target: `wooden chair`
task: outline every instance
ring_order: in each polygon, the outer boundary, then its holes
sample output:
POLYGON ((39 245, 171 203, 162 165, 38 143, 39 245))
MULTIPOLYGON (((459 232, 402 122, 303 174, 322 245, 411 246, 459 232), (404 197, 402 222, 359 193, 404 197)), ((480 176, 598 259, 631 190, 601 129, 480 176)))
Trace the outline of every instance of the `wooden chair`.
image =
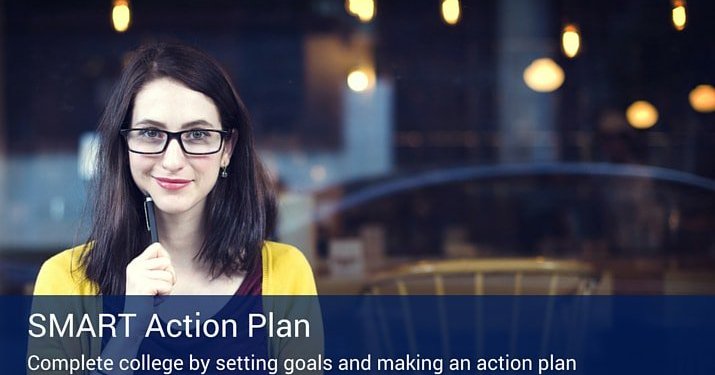
MULTIPOLYGON (((544 295, 548 296, 567 295, 589 295, 596 291, 600 276, 596 268, 587 263, 573 260, 549 260, 542 258, 492 258, 490 259, 458 259, 431 261, 423 261, 404 265, 377 275, 371 279, 364 289, 365 294, 401 296, 418 295, 472 295, 476 296, 491 295, 544 295)), ((412 314, 406 297, 402 301, 402 317, 409 347, 412 352, 418 353, 412 314)), ((438 321, 441 327, 443 355, 449 356, 450 350, 449 345, 448 314, 442 299, 437 299, 438 321)), ((475 346, 478 352, 484 349, 484 318, 483 299, 475 298, 476 341, 475 346)), ((548 347, 554 311, 553 297, 547 303, 541 334, 541 349, 543 353, 548 347)), ((519 298, 513 298, 509 345, 512 352, 516 351, 517 339, 519 332, 519 298)), ((375 340, 385 345, 392 346, 388 329, 383 322, 384 310, 376 299, 375 313, 377 326, 372 328, 385 334, 375 340)), ((579 306, 577 319, 585 322, 588 306, 579 306)), ((578 332, 574 332, 574 342, 578 343, 578 332)), ((579 303, 587 303, 587 299, 579 299, 579 303)))

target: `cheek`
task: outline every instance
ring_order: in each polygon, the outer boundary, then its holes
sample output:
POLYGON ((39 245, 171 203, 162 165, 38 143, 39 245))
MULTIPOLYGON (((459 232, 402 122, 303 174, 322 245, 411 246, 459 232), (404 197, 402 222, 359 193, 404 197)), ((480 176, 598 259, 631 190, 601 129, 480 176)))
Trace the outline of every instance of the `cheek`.
POLYGON ((146 173, 151 170, 153 163, 152 159, 138 155, 130 154, 129 159, 129 165, 132 176, 135 182, 139 184, 142 179, 145 178, 146 173))
POLYGON ((191 165, 197 175, 200 175, 202 179, 209 181, 216 179, 218 175, 220 167, 220 158, 214 157, 208 157, 206 158, 199 158, 192 160, 191 165))

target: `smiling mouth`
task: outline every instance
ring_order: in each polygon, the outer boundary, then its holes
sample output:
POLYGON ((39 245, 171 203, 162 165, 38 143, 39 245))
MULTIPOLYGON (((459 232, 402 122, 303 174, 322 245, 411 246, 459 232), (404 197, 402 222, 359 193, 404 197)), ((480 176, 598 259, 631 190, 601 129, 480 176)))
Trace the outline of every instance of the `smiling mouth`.
POLYGON ((175 179, 165 178, 153 177, 159 186, 165 189, 170 190, 178 190, 183 188, 190 184, 193 180, 179 179, 175 179))

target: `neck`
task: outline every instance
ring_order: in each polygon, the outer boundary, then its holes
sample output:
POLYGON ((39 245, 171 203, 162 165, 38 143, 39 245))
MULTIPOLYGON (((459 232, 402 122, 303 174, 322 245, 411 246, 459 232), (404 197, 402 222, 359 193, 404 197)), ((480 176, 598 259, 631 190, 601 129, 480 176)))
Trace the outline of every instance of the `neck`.
POLYGON ((203 210, 190 210, 192 211, 180 214, 168 214, 158 211, 157 214, 157 223, 159 231, 159 241, 170 254, 175 267, 188 268, 194 268, 194 258, 200 249, 204 239, 203 220, 202 214, 203 210))

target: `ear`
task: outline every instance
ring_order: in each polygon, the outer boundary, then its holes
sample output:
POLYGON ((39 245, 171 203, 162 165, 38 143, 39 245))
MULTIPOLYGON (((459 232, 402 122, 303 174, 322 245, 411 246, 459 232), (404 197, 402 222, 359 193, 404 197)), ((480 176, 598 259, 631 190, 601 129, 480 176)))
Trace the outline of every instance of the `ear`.
POLYGON ((238 139, 238 133, 234 130, 228 137, 225 141, 221 159, 221 166, 228 166, 233 152, 238 139))

